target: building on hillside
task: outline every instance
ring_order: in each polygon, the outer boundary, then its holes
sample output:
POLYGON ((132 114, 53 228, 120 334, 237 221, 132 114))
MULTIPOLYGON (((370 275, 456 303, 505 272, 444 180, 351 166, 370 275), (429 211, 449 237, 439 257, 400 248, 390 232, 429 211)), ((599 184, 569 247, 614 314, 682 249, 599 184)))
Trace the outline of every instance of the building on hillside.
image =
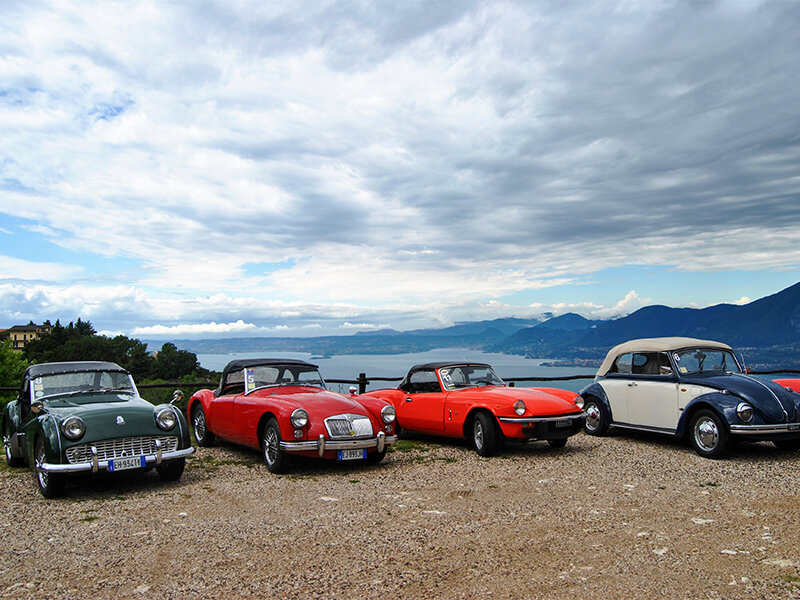
POLYGON ((38 325, 31 322, 27 325, 16 325, 5 331, 11 341, 12 349, 21 351, 28 342, 38 339, 42 335, 50 332, 50 327, 46 325, 38 325))

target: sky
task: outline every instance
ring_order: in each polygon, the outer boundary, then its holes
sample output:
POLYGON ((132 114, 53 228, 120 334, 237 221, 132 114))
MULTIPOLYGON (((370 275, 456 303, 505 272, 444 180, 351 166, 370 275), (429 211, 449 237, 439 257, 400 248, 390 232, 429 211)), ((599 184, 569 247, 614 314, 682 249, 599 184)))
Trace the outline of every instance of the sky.
POLYGON ((111 2, 3 0, 0 24, 0 326, 82 318, 106 335, 159 338, 340 335, 386 328, 404 330, 503 317, 542 319, 572 311, 597 320, 623 316, 649 304, 692 307, 753 301, 800 282, 800 2, 518 1, 248 1, 220 0, 111 2))

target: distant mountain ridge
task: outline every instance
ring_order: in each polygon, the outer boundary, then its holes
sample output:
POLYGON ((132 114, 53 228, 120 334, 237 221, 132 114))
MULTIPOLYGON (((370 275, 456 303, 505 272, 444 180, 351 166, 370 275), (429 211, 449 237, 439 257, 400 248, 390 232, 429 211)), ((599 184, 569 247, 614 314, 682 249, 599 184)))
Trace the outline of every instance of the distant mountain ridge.
POLYGON ((612 320, 591 320, 574 313, 569 313, 540 322, 532 319, 505 318, 461 323, 443 329, 422 329, 403 332, 389 329, 346 336, 331 336, 312 338, 243 338, 196 340, 173 340, 176 345, 196 353, 215 353, 275 351, 306 352, 325 355, 339 354, 394 353, 420 352, 438 348, 463 347, 578 363, 582 361, 596 362, 614 345, 631 339, 644 337, 683 336, 717 340, 748 351, 749 357, 756 357, 762 368, 800 368, 800 282, 777 293, 743 305, 721 304, 701 309, 678 308, 656 305, 644 307, 624 317, 612 320))

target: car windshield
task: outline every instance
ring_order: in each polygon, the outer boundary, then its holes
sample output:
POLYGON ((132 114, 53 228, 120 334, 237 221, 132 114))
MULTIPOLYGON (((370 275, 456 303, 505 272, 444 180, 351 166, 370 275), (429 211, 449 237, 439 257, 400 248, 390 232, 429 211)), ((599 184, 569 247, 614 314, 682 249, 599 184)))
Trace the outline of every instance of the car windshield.
POLYGON ((39 376, 32 380, 32 392, 34 400, 40 400, 51 397, 60 396, 71 396, 88 393, 135 393, 135 388, 132 379, 128 373, 115 371, 87 371, 81 372, 63 373, 39 376))
POLYGON ((325 389, 325 383, 317 368, 294 365, 271 365, 269 366, 257 366, 246 369, 247 392, 263 387, 274 386, 310 386, 325 389))
POLYGON ((705 348, 694 348, 692 349, 682 350, 674 353, 673 356, 681 374, 714 373, 726 372, 733 373, 742 373, 741 368, 732 352, 726 350, 705 348))
POLYGON ((505 385, 501 378, 495 373, 491 367, 485 366, 474 366, 467 365, 463 366, 458 366, 442 368, 439 371, 445 389, 450 390, 483 386, 501 386, 505 385))

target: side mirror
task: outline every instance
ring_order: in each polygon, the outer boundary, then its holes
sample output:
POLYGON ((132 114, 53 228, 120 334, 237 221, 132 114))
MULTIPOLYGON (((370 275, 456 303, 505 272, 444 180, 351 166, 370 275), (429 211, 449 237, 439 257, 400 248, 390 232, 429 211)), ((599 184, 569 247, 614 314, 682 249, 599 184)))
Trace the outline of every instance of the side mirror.
POLYGON ((358 393, 358 388, 356 387, 357 386, 351 385, 349 389, 349 393, 352 395, 357 395, 358 393))
POLYGON ((38 401, 31 403, 31 412, 38 415, 44 411, 43 403, 38 401))
POLYGON ((171 401, 170 400, 170 404, 173 404, 180 401, 184 398, 184 394, 180 389, 176 389, 173 393, 173 397, 171 401))

